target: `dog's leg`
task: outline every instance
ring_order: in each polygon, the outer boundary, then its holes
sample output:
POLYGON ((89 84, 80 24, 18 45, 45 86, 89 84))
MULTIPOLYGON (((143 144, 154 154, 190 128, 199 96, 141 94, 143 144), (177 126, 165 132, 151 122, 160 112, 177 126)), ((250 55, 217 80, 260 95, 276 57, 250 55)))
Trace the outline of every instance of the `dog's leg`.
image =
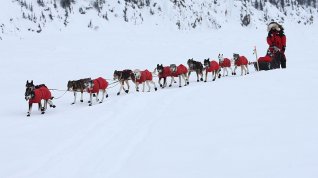
POLYGON ((76 98, 77 94, 75 90, 74 93, 74 100, 72 104, 71 102, 72 105, 76 103, 76 98))
POLYGON ((41 114, 44 114, 46 110, 47 102, 45 99, 43 102, 43 105, 41 109, 41 114))
POLYGON ((89 106, 92 106, 92 103, 93 93, 90 93, 90 101, 89 106))
POLYGON ((181 75, 185 83, 184 87, 185 86, 187 86, 187 83, 186 74, 183 74, 181 75))
POLYGON ((27 117, 30 117, 31 112, 32 108, 32 105, 34 104, 30 103, 29 102, 28 112, 27 113, 27 117))
POLYGON ((163 80, 163 84, 162 88, 165 88, 166 84, 166 79, 168 78, 164 77, 163 80))
POLYGON ((129 83, 129 81, 127 80, 125 81, 128 87, 128 89, 124 92, 128 93, 130 88, 129 83))
POLYGON ((106 88, 105 91, 106 96, 104 97, 108 98, 108 94, 106 88))
POLYGON ((135 83, 136 87, 136 91, 139 92, 139 82, 137 82, 135 83))
POLYGON ((188 83, 189 85, 189 80, 191 72, 189 68, 188 77, 188 83))
POLYGON ((249 74, 248 63, 246 66, 247 74, 249 74))
POLYGON ((189 78, 186 72, 184 75, 186 79, 186 84, 189 85, 189 78))
POLYGON ((235 64, 234 70, 232 74, 232 75, 236 75, 237 64, 236 66, 235 64))
POLYGON ((96 102, 99 102, 99 91, 101 90, 98 90, 97 94, 96 92, 96 102))
POLYGON ((201 81, 199 79, 199 73, 200 72, 196 71, 197 77, 197 82, 201 81))
POLYGON ((171 81, 169 87, 171 87, 174 80, 174 78, 175 77, 171 76, 171 81))
POLYGON ((124 87, 123 84, 124 86, 124 81, 120 81, 121 86, 120 87, 119 91, 118 91, 117 95, 120 95, 121 89, 122 91, 124 87))
POLYGON ((81 91, 81 98, 80 102, 83 102, 83 91, 81 91))
POLYGON ((150 92, 151 88, 150 84, 148 83, 151 81, 147 80, 146 83, 148 87, 148 92, 150 92))
POLYGON ((158 81, 159 87, 162 87, 161 80, 162 78, 159 77, 158 81))
POLYGON ((217 71, 215 70, 213 71, 212 72, 212 81, 215 81, 217 73, 217 71))
POLYGON ((157 88, 155 82, 151 80, 150 82, 154 85, 155 92, 156 90, 157 92, 157 88))
POLYGON ((102 98, 100 102, 98 103, 103 103, 104 97, 105 97, 106 89, 103 89, 102 92, 102 98))
POLYGON ((145 81, 142 83, 143 87, 142 92, 144 92, 145 86, 145 81))
POLYGON ((56 107, 53 103, 53 101, 49 99, 48 102, 50 107, 56 108, 54 107, 56 107))
POLYGON ((208 72, 206 69, 205 76, 205 81, 203 82, 207 82, 207 78, 208 72))
POLYGON ((183 87, 181 85, 181 75, 178 76, 179 80, 179 87, 183 87))

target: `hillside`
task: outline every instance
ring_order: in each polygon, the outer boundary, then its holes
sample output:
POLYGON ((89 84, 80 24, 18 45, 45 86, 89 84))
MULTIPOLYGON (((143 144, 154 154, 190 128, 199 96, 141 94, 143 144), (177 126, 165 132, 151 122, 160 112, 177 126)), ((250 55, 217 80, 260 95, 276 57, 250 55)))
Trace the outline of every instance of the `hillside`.
POLYGON ((317 15, 317 2, 314 0, 305 1, 299 0, 263 1, 249 1, 217 0, 213 1, 201 0, 120 0, 116 1, 96 0, 15 0, 2 2, 0 9, 0 38, 2 39, 8 36, 13 36, 23 38, 27 33, 57 32, 72 28, 74 32, 88 28, 94 31, 102 31, 108 28, 119 28, 123 24, 128 24, 140 26, 159 26, 182 30, 205 29, 218 29, 229 24, 235 24, 236 27, 241 26, 251 28, 258 28, 274 20, 281 23, 289 22, 297 24, 307 25, 311 25, 316 21, 317 15))

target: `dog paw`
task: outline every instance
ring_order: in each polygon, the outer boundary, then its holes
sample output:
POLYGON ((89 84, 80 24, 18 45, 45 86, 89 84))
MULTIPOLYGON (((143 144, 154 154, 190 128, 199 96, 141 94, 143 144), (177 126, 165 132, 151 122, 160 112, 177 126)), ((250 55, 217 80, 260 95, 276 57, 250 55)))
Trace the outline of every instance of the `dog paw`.
POLYGON ((189 85, 189 82, 187 82, 187 85, 189 85))
POLYGON ((74 103, 74 102, 70 104, 72 105, 76 104, 74 103))
POLYGON ((117 95, 120 95, 120 92, 118 92, 117 95))
POLYGON ((172 87, 172 85, 169 85, 169 87, 172 87))
POLYGON ((89 104, 89 106, 92 106, 92 104, 89 104))
POLYGON ((100 104, 104 102, 99 102, 100 104))
POLYGON ((196 81, 199 82, 199 80, 196 81))
POLYGON ((91 103, 91 101, 88 101, 88 103, 91 103))
POLYGON ((108 94, 107 93, 106 98, 108 98, 108 94))
POLYGON ((215 81, 215 79, 211 80, 214 81, 215 81))
POLYGON ((83 100, 80 100, 80 102, 83 102, 83 100))
POLYGON ((203 82, 208 82, 206 80, 203 82))
POLYGON ((44 110, 43 112, 42 110, 41 114, 45 114, 44 110))
POLYGON ((201 78, 200 81, 203 81, 203 78, 201 78))
POLYGON ((179 86, 180 89, 182 86, 179 86))
POLYGON ((174 83, 177 83, 175 80, 174 83))
POLYGON ((155 91, 157 91, 157 88, 155 88, 155 91))
POLYGON ((160 83, 160 87, 163 87, 162 83, 161 85, 160 83))
POLYGON ((54 105, 50 105, 50 107, 55 108, 57 107, 54 105))
POLYGON ((126 93, 129 93, 129 90, 125 90, 126 93))

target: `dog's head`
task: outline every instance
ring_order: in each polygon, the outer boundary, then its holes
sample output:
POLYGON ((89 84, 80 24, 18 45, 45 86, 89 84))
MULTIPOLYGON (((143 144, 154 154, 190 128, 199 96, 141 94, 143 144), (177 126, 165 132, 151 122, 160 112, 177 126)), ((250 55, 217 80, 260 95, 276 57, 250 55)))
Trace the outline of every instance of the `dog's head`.
POLYGON ((92 89, 94 86, 94 81, 90 79, 88 80, 84 83, 84 87, 86 85, 88 89, 92 89))
POLYGON ((222 62, 224 59, 223 54, 219 54, 218 56, 219 62, 222 62))
POLYGON ((34 86, 33 81, 32 79, 30 83, 27 79, 26 84, 26 88, 33 88, 34 86))
POLYGON ((176 64, 171 64, 170 67, 170 71, 174 73, 175 72, 177 71, 177 67, 176 64))
POLYGON ((163 64, 159 65, 160 64, 157 64, 157 68, 156 68, 158 73, 162 73, 164 69, 163 64))
POLYGON ((234 53, 233 56, 233 60, 235 61, 239 59, 239 54, 234 53))
POLYGON ((203 63, 205 67, 209 67, 210 65, 210 58, 206 59, 204 59, 204 63, 203 63))
POLYGON ((115 70, 113 74, 113 80, 119 80, 120 74, 121 76, 121 71, 119 71, 115 70))
POLYGON ((192 59, 188 59, 187 63, 190 69, 191 68, 192 68, 194 64, 194 62, 193 57, 192 59))
POLYGON ((73 91, 74 87, 74 85, 75 81, 68 81, 67 86, 67 90, 69 91, 73 91))
POLYGON ((34 90, 35 89, 30 88, 26 88, 25 95, 25 100, 27 101, 33 98, 34 98, 35 95, 34 90))
POLYGON ((133 71, 133 73, 135 77, 135 79, 140 79, 141 75, 141 71, 138 69, 137 69, 133 71))

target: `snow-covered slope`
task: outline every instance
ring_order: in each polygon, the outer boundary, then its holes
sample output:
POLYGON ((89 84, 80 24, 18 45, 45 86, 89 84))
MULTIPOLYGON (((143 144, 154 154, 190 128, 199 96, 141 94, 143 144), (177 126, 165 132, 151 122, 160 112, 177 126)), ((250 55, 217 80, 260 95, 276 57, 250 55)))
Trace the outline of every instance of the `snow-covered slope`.
MULTIPOLYGON (((58 108, 48 110, 44 116, 34 109, 30 118, 26 118, 27 104, 24 100, 24 87, 26 80, 33 79, 37 84, 44 83, 51 88, 65 89, 67 81, 87 77, 100 77, 111 78, 114 69, 154 69, 157 63, 168 65, 172 63, 185 63, 188 58, 200 60, 209 57, 215 59, 220 52, 229 58, 234 51, 244 55, 252 61, 256 58, 251 54, 255 44, 258 48, 259 55, 263 55, 267 48, 265 38, 267 34, 265 25, 257 30, 242 28, 230 23, 217 31, 202 30, 198 31, 172 31, 167 28, 132 26, 127 24, 117 28, 106 28, 103 32, 79 29, 66 28, 63 32, 33 34, 25 35, 24 40, 12 39, 5 40, 0 43, 1 55, 1 85, 0 90, 2 102, 0 109, 0 177, 7 178, 74 178, 128 178, 163 178, 191 178, 195 177, 206 178, 214 177, 235 178, 268 178, 297 178, 301 177, 314 178, 318 176, 318 140, 317 121, 318 115, 316 109, 318 75, 315 49, 318 43, 317 25, 307 29, 301 25, 286 24, 288 66, 286 70, 279 70, 257 73, 250 67, 251 74, 246 76, 231 76, 204 83, 197 83, 193 75, 190 80, 190 86, 180 88, 176 86, 150 93, 138 93, 132 90, 131 93, 117 96, 118 86, 109 89, 109 98, 102 104, 96 104, 90 108, 86 103, 71 105, 73 95, 69 93, 54 101, 58 108)), ((63 92, 54 91, 54 97, 62 96, 63 92)), ((85 94, 85 102, 89 98, 85 94)))
POLYGON ((53 32, 62 31, 66 28, 73 29, 73 32, 87 28, 94 30, 102 30, 115 27, 120 28, 121 24, 125 23, 133 25, 150 26, 162 26, 174 29, 186 30, 199 29, 218 29, 228 24, 234 24, 237 26, 247 26, 251 28, 261 27, 266 24, 274 20, 282 23, 287 22, 309 25, 313 24, 317 17, 317 9, 314 5, 308 6, 302 5, 297 2, 301 0, 282 0, 285 6, 275 1, 266 2, 262 0, 260 1, 249 1, 217 0, 213 1, 203 0, 136 0, 132 1, 124 0, 113 1, 97 0, 13 0, 1 2, 0 13, 0 37, 11 36, 24 37, 26 32, 40 33, 44 31, 49 32, 53 32))

